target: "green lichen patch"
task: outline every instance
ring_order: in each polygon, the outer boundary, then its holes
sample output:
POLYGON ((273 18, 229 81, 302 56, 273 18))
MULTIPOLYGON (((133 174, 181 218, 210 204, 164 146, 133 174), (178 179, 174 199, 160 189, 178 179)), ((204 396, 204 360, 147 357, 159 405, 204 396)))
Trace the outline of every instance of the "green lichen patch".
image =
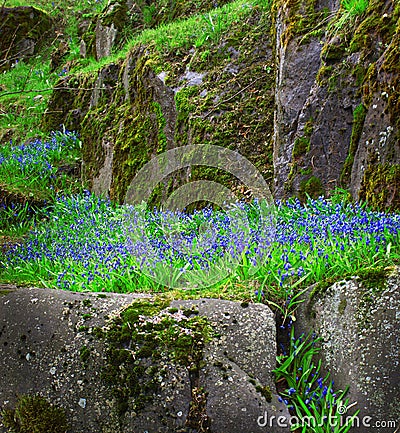
POLYGON ((105 334, 108 345, 107 364, 103 371, 103 379, 110 387, 111 392, 116 402, 116 410, 118 417, 122 417, 128 409, 128 404, 136 412, 140 411, 148 403, 152 402, 168 372, 169 365, 186 368, 189 374, 196 374, 201 365, 205 343, 211 338, 211 327, 206 318, 199 316, 195 309, 168 309, 169 302, 162 299, 153 300, 137 300, 121 313, 113 322, 105 334))
POLYGON ((316 199, 317 198, 325 195, 325 190, 321 181, 318 177, 312 176, 308 179, 300 182, 299 193, 299 198, 304 201, 309 197, 316 199))
POLYGON ((359 195, 361 200, 365 201, 372 207, 376 209, 388 208, 395 209, 400 209, 400 164, 383 164, 369 165, 365 170, 359 195))
POLYGON ((355 155, 357 150, 363 127, 367 111, 363 104, 359 104, 355 109, 353 113, 353 123, 352 132, 350 140, 350 144, 348 154, 343 167, 340 180, 342 186, 348 187, 351 177, 351 172, 354 160, 355 155))
POLYGON ((23 395, 19 397, 14 409, 4 409, 1 414, 3 425, 13 433, 65 433, 69 428, 66 417, 65 411, 60 407, 52 405, 43 397, 35 395, 23 395))
POLYGON ((391 270, 383 266, 380 266, 372 269, 368 269, 361 271, 357 274, 363 287, 369 291, 376 293, 380 292, 386 288, 387 279, 390 274, 391 270))

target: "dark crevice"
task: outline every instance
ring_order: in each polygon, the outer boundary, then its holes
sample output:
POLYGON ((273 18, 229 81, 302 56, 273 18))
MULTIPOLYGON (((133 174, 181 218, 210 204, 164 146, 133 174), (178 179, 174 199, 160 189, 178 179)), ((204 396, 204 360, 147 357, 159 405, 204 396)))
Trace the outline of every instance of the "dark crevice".
MULTIPOLYGON (((284 317, 280 311, 275 311, 276 336, 277 356, 285 355, 290 346, 290 326, 291 326, 290 322, 284 320, 284 317)), ((276 390, 277 394, 279 394, 284 391, 287 387, 286 381, 280 381, 275 383, 276 390)))
POLYGON ((186 427, 193 429, 193 432, 200 433, 211 433, 210 425, 211 421, 207 413, 207 393, 201 385, 199 371, 199 365, 196 368, 189 371, 189 375, 191 390, 191 401, 189 405, 189 412, 186 421, 186 427))

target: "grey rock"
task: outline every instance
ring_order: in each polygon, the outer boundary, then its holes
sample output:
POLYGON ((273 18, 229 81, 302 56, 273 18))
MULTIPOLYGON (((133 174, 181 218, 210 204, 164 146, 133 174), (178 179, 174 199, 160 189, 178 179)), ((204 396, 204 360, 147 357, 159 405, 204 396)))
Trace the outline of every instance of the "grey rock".
POLYGON ((400 269, 392 270, 388 278, 377 283, 373 280, 363 280, 356 278, 334 284, 322 293, 308 297, 298 311, 297 333, 313 331, 323 339, 321 357, 324 370, 330 373, 335 382, 335 389, 344 389, 350 385, 348 396, 349 403, 358 402, 353 410, 360 409, 359 417, 360 427, 354 427, 354 432, 367 433, 372 430, 381 433, 393 433, 395 426, 389 427, 388 421, 399 423, 400 413, 400 360, 399 356, 400 346, 400 316, 400 269), (386 425, 385 429, 379 425, 386 425))
MULTIPOLYGON (((0 391, 0 403, 2 407, 13 407, 19 394, 39 394, 65 409, 74 433, 125 433, 134 431, 163 432, 188 432, 205 431, 222 433, 235 431, 248 432, 265 432, 265 420, 271 423, 270 432, 290 431, 277 426, 273 417, 284 416, 287 421, 290 415, 276 398, 272 373, 275 363, 276 348, 274 318, 268 307, 261 305, 242 306, 234 302, 208 299, 192 301, 174 301, 171 306, 186 310, 194 305, 200 315, 208 318, 215 335, 204 349, 200 370, 195 373, 185 366, 176 363, 166 353, 158 362, 162 370, 152 397, 143 409, 137 409, 134 399, 126 401, 127 409, 121 416, 110 384, 102 378, 103 367, 107 364, 107 340, 97 338, 92 328, 100 326, 107 330, 121 311, 142 295, 129 295, 82 293, 33 288, 21 289, 10 287, 0 298, 0 380, 2 384, 0 391), (91 354, 88 360, 81 354, 86 351, 91 354)), ((0 433, 6 432, 0 423, 0 433)))
POLYGON ((272 371, 276 364, 276 344, 275 323, 273 314, 268 307, 258 304, 248 306, 233 302, 213 299, 202 299, 194 301, 174 301, 171 306, 181 306, 189 308, 193 305, 198 309, 200 315, 208 318, 218 336, 206 347, 204 360, 206 365, 200 370, 199 383, 207 392, 207 415, 210 420, 210 432, 262 432, 266 430, 262 424, 265 418, 272 421, 268 428, 268 432, 282 432, 290 430, 277 426, 273 419, 283 415, 288 421, 290 416, 285 406, 277 401, 272 371), (271 400, 267 401, 258 391, 259 387, 265 387, 271 391, 271 400))
POLYGON ((113 46, 117 35, 117 30, 113 23, 109 26, 104 26, 98 21, 96 28, 96 56, 97 60, 110 55, 113 46))
MULTIPOLYGON (((19 395, 30 394, 40 394, 53 404, 57 404, 64 408, 75 433, 101 432, 100 426, 112 425, 110 406, 107 402, 109 398, 107 388, 102 382, 100 378, 105 355, 100 343, 90 334, 94 326, 103 326, 108 317, 125 305, 130 303, 138 295, 121 295, 107 294, 104 299, 102 294, 76 293, 66 291, 29 288, 16 289, 11 287, 0 299, 0 404, 2 408, 13 407, 19 395), (91 368, 85 368, 81 359, 81 350, 84 347, 90 348, 91 355, 96 359, 96 365, 91 368)), ((0 433, 6 431, 2 425, 0 417, 0 433)))

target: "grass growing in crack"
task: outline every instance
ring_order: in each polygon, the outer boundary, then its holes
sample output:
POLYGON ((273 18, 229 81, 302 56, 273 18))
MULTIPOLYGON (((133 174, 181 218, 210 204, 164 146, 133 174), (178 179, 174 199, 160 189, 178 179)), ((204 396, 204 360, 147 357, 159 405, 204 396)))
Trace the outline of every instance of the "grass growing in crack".
POLYGON ((347 410, 350 406, 349 400, 345 397, 348 389, 334 391, 334 382, 330 380, 329 375, 321 376, 321 360, 315 364, 314 358, 320 351, 318 344, 321 339, 311 335, 295 338, 293 325, 290 331, 290 340, 288 352, 277 357, 278 366, 274 371, 277 383, 283 383, 286 389, 280 393, 279 400, 287 405, 292 414, 298 419, 298 423, 291 426, 291 431, 295 431, 319 433, 346 433, 352 428, 354 419, 358 415, 359 409, 351 416, 343 417, 343 409, 347 410))
POLYGON ((362 15, 366 10, 369 4, 369 0, 342 0, 342 5, 345 10, 351 15, 357 16, 358 15, 362 15))

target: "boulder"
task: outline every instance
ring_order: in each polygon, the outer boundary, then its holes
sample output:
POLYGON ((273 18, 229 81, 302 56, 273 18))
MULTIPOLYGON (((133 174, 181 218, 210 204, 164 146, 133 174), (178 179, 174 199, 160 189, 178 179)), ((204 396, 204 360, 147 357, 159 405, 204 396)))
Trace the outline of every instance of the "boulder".
POLYGON ((297 334, 313 332, 323 338, 321 354, 323 370, 330 373, 337 389, 345 389, 349 384, 348 403, 357 402, 353 410, 360 409, 358 417, 360 427, 355 424, 354 431, 362 433, 374 432, 383 433, 393 433, 400 417, 400 367, 399 360, 400 342, 399 337, 400 327, 399 323, 400 299, 400 268, 367 272, 359 277, 337 283, 323 290, 310 290, 304 303, 300 305, 298 312, 297 334))
POLYGON ((46 42, 51 40, 55 36, 53 19, 47 13, 34 7, 23 6, 14 8, 0 7, 0 20, 2 24, 0 30, 0 70, 8 69, 19 60, 31 57, 39 52, 38 51, 46 42))
MULTIPOLYGON (((12 410, 21 396, 29 395, 45 397, 48 402, 64 409, 73 433, 107 433, 140 431, 157 432, 233 432, 263 432, 267 418, 271 420, 271 432, 290 431, 277 426, 273 419, 283 415, 288 420, 287 409, 277 401, 272 373, 275 366, 276 347, 274 316, 267 306, 246 304, 210 299, 187 301, 176 301, 135 294, 76 293, 57 290, 11 287, 1 291, 0 304, 0 372, 1 377, 0 402, 2 409, 12 410)), ((0 425, 0 432, 6 432, 4 426, 0 425)))

